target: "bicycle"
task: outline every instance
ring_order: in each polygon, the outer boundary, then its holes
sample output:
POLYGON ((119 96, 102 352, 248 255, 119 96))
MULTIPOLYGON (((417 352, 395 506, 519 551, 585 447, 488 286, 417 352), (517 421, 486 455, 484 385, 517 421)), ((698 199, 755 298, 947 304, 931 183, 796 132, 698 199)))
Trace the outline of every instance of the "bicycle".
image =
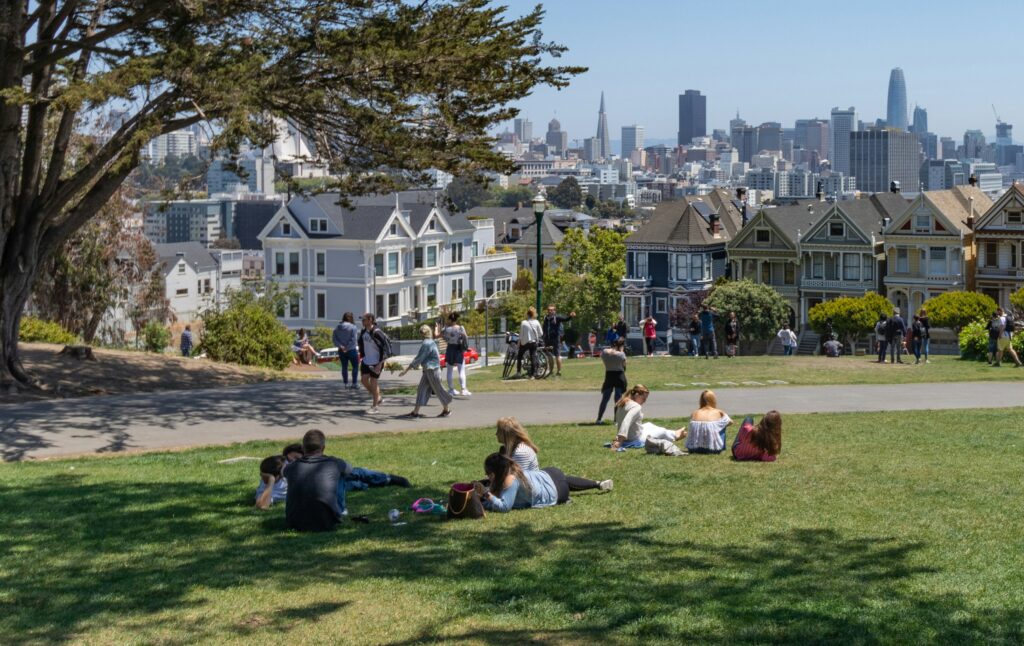
MULTIPOLYGON (((535 379, 544 379, 549 375, 554 364, 554 357, 544 348, 538 348, 535 368, 529 354, 524 355, 521 364, 526 375, 533 375, 535 379)), ((506 352, 503 364, 502 380, 508 380, 520 374, 514 370, 518 362, 519 346, 519 335, 512 332, 506 332, 506 352)))

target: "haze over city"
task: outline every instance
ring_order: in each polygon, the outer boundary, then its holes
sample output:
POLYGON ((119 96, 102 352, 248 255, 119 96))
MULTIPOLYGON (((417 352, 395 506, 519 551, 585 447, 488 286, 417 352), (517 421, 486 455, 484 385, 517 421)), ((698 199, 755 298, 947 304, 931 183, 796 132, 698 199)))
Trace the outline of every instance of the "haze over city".
MULTIPOLYGON (((688 88, 699 89, 707 98, 707 128, 725 128, 738 111, 747 122, 779 121, 789 126, 797 118, 828 117, 831 107, 855 106, 861 119, 885 118, 887 84, 891 68, 901 67, 905 73, 909 111, 917 104, 928 110, 930 131, 960 139, 966 129, 979 129, 994 137, 993 103, 1003 121, 1020 124, 1024 115, 1024 92, 1011 76, 1009 63, 1018 57, 1016 40, 990 33, 1001 24, 1019 24, 1024 15, 1024 5, 986 1, 966 4, 943 0, 927 3, 894 3, 870 0, 852 5, 799 1, 770 4, 743 1, 727 5, 655 0, 626 4, 608 0, 580 1, 545 2, 544 36, 570 48, 560 62, 590 68, 562 92, 544 87, 516 105, 538 127, 556 116, 571 140, 594 136, 601 91, 605 94, 610 131, 617 138, 621 125, 645 125, 648 140, 676 138, 678 95, 688 88)), ((512 0, 505 3, 516 16, 529 11, 537 2, 512 0)))

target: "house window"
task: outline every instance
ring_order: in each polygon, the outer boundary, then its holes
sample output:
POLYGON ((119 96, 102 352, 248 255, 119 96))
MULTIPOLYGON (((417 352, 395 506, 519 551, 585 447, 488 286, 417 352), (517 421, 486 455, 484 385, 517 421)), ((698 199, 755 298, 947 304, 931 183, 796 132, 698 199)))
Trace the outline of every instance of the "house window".
POLYGON ((687 281, 689 278, 688 268, 689 270, 689 259, 687 254, 675 254, 675 265, 676 281, 687 281))
POLYGON ((397 236, 398 234, 398 225, 395 221, 390 224, 389 231, 389 235, 392 236, 397 236))
POLYGON ((379 318, 384 318, 385 304, 386 297, 382 294, 377 294, 375 300, 375 315, 379 318))
POLYGON ((438 249, 436 245, 426 247, 426 266, 429 268, 433 268, 437 266, 437 255, 438 249))
POLYGON ((994 242, 985 242, 985 266, 988 267, 994 268, 998 267, 998 245, 994 242))
POLYGON ((435 231, 436 229, 436 224, 434 219, 431 219, 428 223, 428 228, 427 226, 428 231, 435 231))
POLYGON ((284 275, 285 271, 285 256, 284 252, 275 252, 275 275, 279 276, 284 275))
POLYGON ((755 232, 755 243, 760 244, 770 244, 771 240, 771 231, 768 229, 756 229, 755 232))
POLYGON ((459 242, 457 243, 452 243, 451 248, 451 253, 452 257, 451 260, 452 263, 463 263, 463 243, 459 242))
POLYGON ((298 318, 300 315, 300 298, 298 294, 292 294, 289 299, 288 308, 288 314, 289 318, 298 318))
POLYGON ((822 254, 812 254, 812 277, 820 279, 824 278, 824 258, 822 254))
POLYGON ((315 293, 315 304, 316 312, 315 317, 318 319, 326 319, 326 296, 325 292, 320 291, 315 293))
POLYGON ((896 273, 909 273, 909 252, 907 248, 902 247, 896 249, 896 273))
POLYGON ((374 254, 374 271, 375 275, 379 277, 384 275, 384 259, 383 254, 374 254))
POLYGON ((521 236, 521 229, 518 223, 511 223, 509 237, 513 241, 518 240, 521 236))
POLYGON ((428 307, 435 307, 437 304, 437 283, 431 283, 426 285, 426 299, 428 307))
POLYGON ((186 270, 186 266, 184 262, 180 262, 177 267, 177 273, 180 274, 185 274, 186 270))
POLYGON ((1009 253, 1010 263, 1010 267, 1015 269, 1018 265, 1018 250, 1017 245, 1013 243, 1009 243, 1009 247, 1010 255, 1009 253))
POLYGON ((840 238, 845 237, 845 226, 843 222, 829 222, 829 237, 840 238))
POLYGON ((327 220, 320 218, 312 218, 310 221, 310 232, 327 232, 327 220))
POLYGON ((635 271, 634 273, 636 278, 647 278, 648 274, 648 254, 645 252, 637 252, 635 258, 635 271))
POLYGON ((398 275, 400 271, 399 256, 399 252, 388 252, 388 262, 387 275, 391 276, 398 275))
POLYGON ((414 269, 422 269, 424 266, 424 249, 421 247, 416 247, 414 250, 414 269))
POLYGON ((656 313, 667 313, 667 298, 663 297, 659 297, 655 299, 656 308, 655 309, 656 313))
POLYGON ((491 280, 484 281, 484 295, 486 299, 494 295, 495 291, 495 281, 491 280))
POLYGON ((931 223, 931 219, 928 213, 920 213, 915 215, 914 224, 914 230, 926 232, 930 230, 931 223))
POLYGON ((843 280, 852 281, 856 281, 860 279, 861 273, 860 261, 861 259, 861 254, 847 253, 843 255, 843 280))
POLYGON ((864 254, 862 258, 862 280, 871 280, 873 277, 873 266, 875 261, 873 256, 869 254, 864 254))
POLYGON ((1008 211, 1006 215, 1006 220, 1007 224, 1018 224, 1018 225, 1022 223, 1022 211, 1008 211))
POLYGON ((784 285, 795 285, 795 265, 790 262, 785 262, 783 266, 784 266, 784 285))
POLYGON ((632 326, 638 325, 641 319, 642 303, 641 297, 631 297, 623 297, 623 312, 625 321, 632 326))
POLYGON ((176 290, 175 296, 177 297, 181 297, 188 296, 189 292, 188 288, 180 288, 176 290))
POLYGON ((299 275, 300 272, 299 267, 299 252, 289 252, 289 275, 299 275))
POLYGON ((472 241, 472 257, 476 257, 479 256, 479 243, 478 241, 474 241, 473 243, 472 241))
POLYGON ((388 318, 396 318, 399 314, 399 294, 394 293, 392 294, 388 294, 388 318))
POLYGON ((690 254, 690 281, 702 281, 704 276, 703 267, 703 254, 693 253, 695 254, 690 254))
POLYGON ((929 247, 929 274, 936 276, 946 275, 947 271, 946 265, 947 255, 947 251, 945 247, 929 247))
POLYGON ((411 288, 412 302, 412 309, 418 311, 420 308, 420 288, 415 286, 411 288))
POLYGON ((284 222, 281 225, 281 231, 283 236, 291 236, 291 227, 290 223, 284 222))
POLYGON ((462 298, 464 291, 464 279, 460 278, 456 279, 453 279, 451 284, 452 286, 452 302, 462 298))
POLYGON ((761 263, 760 282, 763 284, 771 284, 771 266, 769 262, 761 263))
POLYGON ((322 251, 315 252, 316 270, 316 276, 321 277, 326 276, 326 252, 322 251))

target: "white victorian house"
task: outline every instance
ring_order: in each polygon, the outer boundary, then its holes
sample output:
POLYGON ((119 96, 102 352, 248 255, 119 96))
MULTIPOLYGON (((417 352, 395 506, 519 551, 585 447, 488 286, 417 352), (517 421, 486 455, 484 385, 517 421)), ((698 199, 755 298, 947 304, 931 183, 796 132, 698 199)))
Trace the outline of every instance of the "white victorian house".
POLYGON ((283 321, 292 328, 335 324, 347 310, 358 315, 373 310, 384 325, 395 325, 415 321, 436 312, 438 306, 460 304, 468 291, 474 291, 476 303, 494 294, 510 290, 517 271, 515 253, 495 253, 493 219, 468 219, 464 214, 452 214, 433 204, 395 204, 342 207, 338 193, 294 198, 274 215, 258 237, 263 245, 267 280, 296 290, 296 295, 281 314, 283 321))

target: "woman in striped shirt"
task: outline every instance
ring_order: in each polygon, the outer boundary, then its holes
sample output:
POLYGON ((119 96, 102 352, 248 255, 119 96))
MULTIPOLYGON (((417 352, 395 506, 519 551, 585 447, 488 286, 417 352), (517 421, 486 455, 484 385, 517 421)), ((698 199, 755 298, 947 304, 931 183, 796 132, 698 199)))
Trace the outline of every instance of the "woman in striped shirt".
MULTIPOLYGON (((511 459, 524 472, 535 471, 539 470, 538 447, 533 443, 524 427, 514 417, 506 417, 498 420, 496 436, 500 444, 499 453, 511 459)), ((575 476, 564 475, 570 491, 581 491, 590 489, 611 490, 613 486, 613 480, 596 481, 575 476)))

